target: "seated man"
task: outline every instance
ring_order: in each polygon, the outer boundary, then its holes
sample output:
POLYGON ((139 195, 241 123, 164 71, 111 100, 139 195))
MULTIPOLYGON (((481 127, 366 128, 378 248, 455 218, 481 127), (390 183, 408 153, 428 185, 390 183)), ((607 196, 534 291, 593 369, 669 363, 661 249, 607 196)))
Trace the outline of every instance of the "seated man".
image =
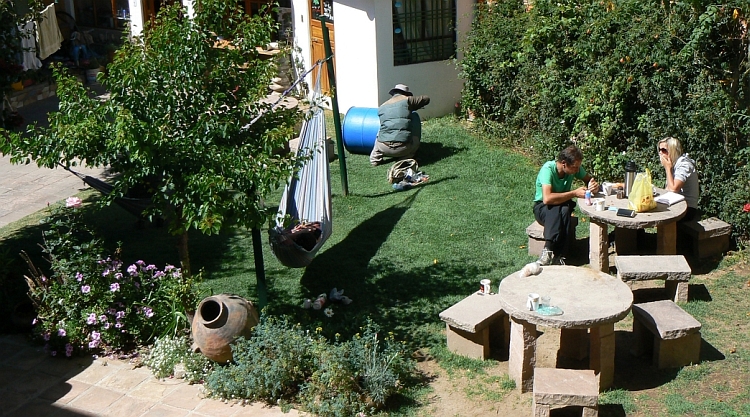
POLYGON ((383 155, 395 158, 412 158, 419 147, 421 138, 421 120, 415 111, 429 104, 430 98, 424 95, 414 97, 407 85, 397 84, 389 93, 393 97, 381 105, 378 111, 380 122, 380 128, 370 156, 371 165, 376 166, 383 162, 383 155))
POLYGON ((556 161, 548 161, 542 167, 537 175, 533 210, 536 221, 544 227, 544 236, 545 244, 539 259, 540 265, 562 264, 568 248, 569 240, 576 236, 568 237, 570 223, 570 219, 576 204, 574 198, 584 198, 587 189, 592 191, 598 189, 598 184, 585 170, 582 166, 582 153, 576 146, 571 145, 560 152, 556 161), (586 185, 571 191, 574 178, 581 179, 586 185))

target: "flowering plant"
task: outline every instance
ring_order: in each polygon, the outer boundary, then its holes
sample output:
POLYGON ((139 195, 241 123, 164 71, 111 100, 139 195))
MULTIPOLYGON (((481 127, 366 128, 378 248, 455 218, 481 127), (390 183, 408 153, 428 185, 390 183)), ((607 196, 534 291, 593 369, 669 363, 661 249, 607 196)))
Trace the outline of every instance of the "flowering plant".
POLYGON ((141 260, 123 268, 123 262, 119 260, 120 247, 110 256, 106 256, 102 243, 81 221, 80 200, 68 199, 65 208, 58 209, 47 222, 51 230, 45 231, 43 249, 52 270, 48 276, 39 270, 25 257, 30 266, 31 277, 26 277, 30 296, 37 310, 34 333, 43 340, 52 355, 71 356, 77 351, 127 351, 151 341, 158 336, 175 332, 187 326, 185 311, 193 311, 198 298, 194 288, 194 280, 183 276, 180 269, 168 264, 162 270, 141 260))

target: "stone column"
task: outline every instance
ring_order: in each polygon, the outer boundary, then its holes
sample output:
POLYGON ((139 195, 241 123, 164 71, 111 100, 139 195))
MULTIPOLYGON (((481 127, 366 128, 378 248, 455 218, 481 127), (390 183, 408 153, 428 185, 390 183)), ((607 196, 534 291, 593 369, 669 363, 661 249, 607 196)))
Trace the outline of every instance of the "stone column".
POLYGON ((614 323, 610 323, 590 328, 590 368, 593 369, 599 378, 599 386, 600 392, 612 386, 614 377, 615 342, 614 323))
POLYGON ((657 254, 664 255, 672 255, 676 254, 676 244, 677 222, 672 222, 658 226, 657 227, 657 254))
POLYGON ((579 361, 587 357, 590 343, 589 340, 588 329, 568 329, 562 328, 560 334, 560 347, 558 353, 558 368, 559 366, 559 358, 562 357, 572 359, 579 361))
POLYGON ((523 393, 533 391, 533 377, 535 364, 536 360, 535 356, 536 346, 536 326, 522 320, 517 320, 511 317, 510 347, 509 359, 508 364, 510 377, 514 380, 517 386, 523 393))
POLYGON ((615 243, 616 251, 618 255, 622 255, 635 254, 637 251, 637 229, 615 228, 615 243))
POLYGON ((592 219, 590 221, 590 247, 589 260, 591 268, 597 270, 609 273, 608 246, 608 228, 606 223, 600 223, 592 219))

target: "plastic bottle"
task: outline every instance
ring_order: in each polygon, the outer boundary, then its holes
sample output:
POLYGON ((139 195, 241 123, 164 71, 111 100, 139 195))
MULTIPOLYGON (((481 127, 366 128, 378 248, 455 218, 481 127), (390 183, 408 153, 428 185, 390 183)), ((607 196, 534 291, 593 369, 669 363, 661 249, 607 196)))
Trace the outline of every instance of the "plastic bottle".
POLYGON ((586 190, 585 193, 585 202, 587 206, 591 206, 592 205, 591 196, 591 192, 590 190, 586 190))

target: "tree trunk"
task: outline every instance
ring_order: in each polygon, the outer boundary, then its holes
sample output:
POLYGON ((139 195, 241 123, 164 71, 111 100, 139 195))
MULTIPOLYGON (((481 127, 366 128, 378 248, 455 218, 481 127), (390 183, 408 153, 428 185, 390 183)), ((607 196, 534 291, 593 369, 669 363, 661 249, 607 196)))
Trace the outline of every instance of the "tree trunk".
POLYGON ((180 236, 179 234, 177 246, 182 269, 182 273, 184 277, 189 277, 192 275, 191 272, 189 255, 188 246, 188 231, 184 230, 180 236))

